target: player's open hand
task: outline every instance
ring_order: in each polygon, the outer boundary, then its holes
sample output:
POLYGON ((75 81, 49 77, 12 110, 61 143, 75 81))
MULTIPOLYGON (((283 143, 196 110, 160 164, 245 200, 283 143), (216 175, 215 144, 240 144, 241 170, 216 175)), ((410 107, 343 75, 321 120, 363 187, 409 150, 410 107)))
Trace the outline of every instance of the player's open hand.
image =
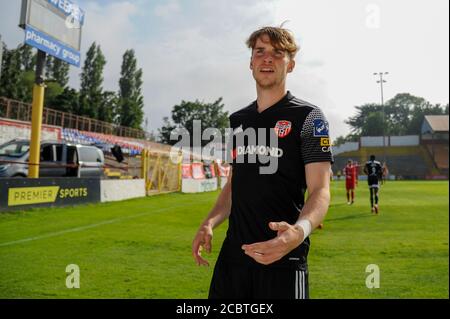
POLYGON ((285 222, 272 222, 268 225, 273 231, 277 231, 277 237, 271 240, 242 246, 242 248, 248 256, 252 257, 257 262, 264 265, 269 265, 279 260, 301 244, 303 239, 303 234, 302 230, 285 222))
POLYGON ((199 265, 209 266, 209 262, 202 257, 201 254, 202 250, 206 250, 207 253, 211 253, 212 242, 213 232, 211 225, 202 225, 198 231, 193 241, 192 246, 192 254, 197 264, 199 265))

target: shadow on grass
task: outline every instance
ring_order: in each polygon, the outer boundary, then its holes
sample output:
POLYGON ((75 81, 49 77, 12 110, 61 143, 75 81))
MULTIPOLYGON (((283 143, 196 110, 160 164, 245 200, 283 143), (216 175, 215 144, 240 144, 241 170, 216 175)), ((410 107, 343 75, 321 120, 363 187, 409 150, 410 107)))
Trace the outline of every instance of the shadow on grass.
POLYGON ((349 215, 341 217, 326 219, 326 222, 337 221, 345 220, 349 220, 363 218, 368 218, 373 216, 372 214, 364 212, 364 213, 355 214, 353 215, 349 215))

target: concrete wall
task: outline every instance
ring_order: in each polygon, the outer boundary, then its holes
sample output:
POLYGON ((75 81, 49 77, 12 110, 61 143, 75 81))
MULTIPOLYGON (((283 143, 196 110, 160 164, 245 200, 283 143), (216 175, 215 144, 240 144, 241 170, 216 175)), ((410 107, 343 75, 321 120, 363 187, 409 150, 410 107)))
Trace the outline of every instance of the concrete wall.
MULTIPOLYGON (((366 137, 361 137, 360 142, 361 140, 361 147, 382 147, 383 145, 383 137, 381 136, 368 136, 366 137)), ((385 139, 385 145, 388 146, 389 144, 389 137, 386 136, 385 139)))
MULTIPOLYGON (((13 139, 30 139, 31 135, 31 123, 27 122, 11 120, 8 119, 0 118, 0 145, 13 139)), ((61 129, 62 128, 44 125, 43 124, 41 134, 41 140, 52 140, 61 141, 61 129)))
POLYGON ((183 179, 182 182, 182 192, 185 193, 196 193, 214 191, 218 189, 218 185, 217 178, 213 178, 211 179, 203 179, 199 180, 193 179, 183 179))
POLYGON ((145 183, 144 179, 135 179, 131 180, 101 180, 100 190, 101 192, 101 202, 105 202, 118 201, 142 197, 146 197, 145 187, 145 183))
POLYGON ((335 155, 346 152, 357 151, 359 150, 359 143, 357 142, 347 142, 343 144, 338 146, 334 146, 332 149, 334 155, 335 155))
MULTIPOLYGON (((418 146, 420 143, 420 137, 417 135, 409 135, 407 136, 395 136, 385 137, 385 146, 418 146)), ((360 139, 361 143, 361 147, 383 147, 383 136, 370 136, 368 137, 361 137, 360 139)))
POLYGON ((390 139, 390 146, 418 146, 420 143, 420 139, 419 135, 412 135, 408 136, 391 136, 390 139))

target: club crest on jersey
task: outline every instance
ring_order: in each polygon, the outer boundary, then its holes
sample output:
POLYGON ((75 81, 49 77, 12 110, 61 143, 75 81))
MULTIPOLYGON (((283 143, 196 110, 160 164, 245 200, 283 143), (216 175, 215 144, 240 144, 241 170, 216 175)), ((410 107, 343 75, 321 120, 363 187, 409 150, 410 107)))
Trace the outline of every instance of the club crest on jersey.
POLYGON ((275 132, 279 138, 283 138, 290 134, 290 133, 292 129, 292 123, 289 121, 282 120, 277 122, 274 129, 275 131, 275 132))
POLYGON ((321 119, 315 119, 313 123, 314 127, 314 134, 313 132, 314 137, 328 137, 329 135, 329 127, 328 123, 321 119))

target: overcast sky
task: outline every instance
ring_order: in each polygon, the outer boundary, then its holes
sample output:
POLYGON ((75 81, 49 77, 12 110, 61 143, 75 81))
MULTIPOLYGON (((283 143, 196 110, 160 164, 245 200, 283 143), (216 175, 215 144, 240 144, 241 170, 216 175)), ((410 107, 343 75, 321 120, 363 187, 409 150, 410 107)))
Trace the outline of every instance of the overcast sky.
MULTIPOLYGON (((380 89, 372 73, 382 71, 390 71, 385 88, 385 99, 392 98, 395 94, 407 92, 425 98, 433 103, 449 103, 449 0, 380 0, 376 1, 356 0, 264 0, 179 0, 157 1, 148 0, 126 1, 118 0, 108 1, 78 0, 78 5, 87 12, 82 43, 82 58, 93 40, 99 43, 107 59, 104 75, 104 89, 117 91, 122 57, 125 50, 132 48, 136 51, 139 66, 144 70, 144 85, 145 113, 149 120, 149 130, 160 128, 163 116, 169 116, 173 106, 184 100, 211 102, 223 96, 226 110, 233 113, 256 99, 255 85, 249 69, 250 52, 245 45, 246 38, 255 30, 266 25, 276 26, 289 19, 285 26, 292 31, 301 47, 295 71, 288 77, 288 88, 295 96, 321 107, 329 120, 332 136, 346 135, 350 130, 343 121, 354 113, 354 105, 380 101, 380 89)), ((21 0, 0 0, 0 35, 9 48, 15 47, 24 41, 24 31, 18 28, 21 0)), ((80 70, 72 67, 70 85, 78 89, 80 70)))

